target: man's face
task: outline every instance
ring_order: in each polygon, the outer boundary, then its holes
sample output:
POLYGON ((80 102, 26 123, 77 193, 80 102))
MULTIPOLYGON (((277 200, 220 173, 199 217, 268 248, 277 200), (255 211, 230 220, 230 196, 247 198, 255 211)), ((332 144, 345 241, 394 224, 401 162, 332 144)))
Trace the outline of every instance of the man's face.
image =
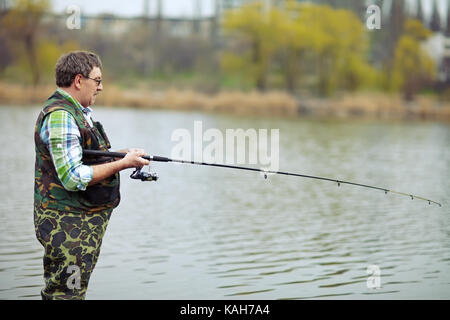
POLYGON ((81 92, 80 103, 84 106, 82 107, 87 107, 94 104, 96 97, 104 88, 101 82, 99 86, 95 80, 102 80, 102 74, 100 68, 94 67, 90 73, 88 78, 82 77, 82 84, 80 88, 81 92))

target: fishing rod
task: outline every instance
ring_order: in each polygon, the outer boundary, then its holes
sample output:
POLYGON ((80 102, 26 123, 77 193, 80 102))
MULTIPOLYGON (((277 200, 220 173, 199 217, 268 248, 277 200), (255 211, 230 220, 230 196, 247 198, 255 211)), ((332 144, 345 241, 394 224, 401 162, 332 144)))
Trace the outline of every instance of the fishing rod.
MULTIPOLYGON (((174 162, 178 163, 200 165, 234 169, 259 172, 265 175, 264 176, 267 180, 267 174, 274 174, 292 176, 328 181, 337 183, 338 186, 345 184, 368 188, 382 191, 386 193, 392 193, 409 197, 413 200, 417 199, 425 201, 430 205, 433 203, 442 207, 442 204, 432 200, 423 197, 379 187, 363 184, 341 180, 323 177, 280 171, 273 171, 253 168, 229 165, 184 160, 174 159, 158 156, 149 156, 142 156, 145 160, 160 162, 174 162)), ((109 152, 94 150, 83 150, 83 155, 90 156, 122 158, 126 156, 126 153, 114 152, 109 152)), ((139 179, 142 181, 155 181, 159 178, 155 173, 147 172, 142 172, 140 168, 138 168, 129 176, 134 179, 139 179)))

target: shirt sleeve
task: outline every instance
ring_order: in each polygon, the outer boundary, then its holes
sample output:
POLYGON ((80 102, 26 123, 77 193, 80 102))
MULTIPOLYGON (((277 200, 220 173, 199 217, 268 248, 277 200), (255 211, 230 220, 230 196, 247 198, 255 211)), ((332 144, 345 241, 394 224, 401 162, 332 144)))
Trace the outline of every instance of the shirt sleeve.
POLYGON ((92 167, 83 164, 81 160, 82 158, 81 135, 73 117, 69 112, 62 110, 58 110, 49 114, 44 120, 40 135, 43 141, 47 146, 50 153, 59 179, 66 190, 71 191, 85 190, 88 184, 92 179, 93 175, 93 171, 92 167))

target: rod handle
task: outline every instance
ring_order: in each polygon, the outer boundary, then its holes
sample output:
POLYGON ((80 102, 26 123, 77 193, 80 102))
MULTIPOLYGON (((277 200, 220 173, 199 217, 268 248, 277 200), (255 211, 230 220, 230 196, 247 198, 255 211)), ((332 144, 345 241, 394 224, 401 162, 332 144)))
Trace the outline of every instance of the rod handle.
POLYGON ((164 162, 169 162, 172 160, 166 157, 156 156, 151 156, 151 160, 150 158, 151 161, 164 162))
MULTIPOLYGON (((109 157, 122 158, 126 156, 126 153, 112 152, 108 152, 96 150, 83 150, 83 154, 85 155, 98 156, 104 156, 109 157)), ((170 162, 171 160, 170 158, 158 156, 142 156, 142 158, 143 158, 150 161, 165 162, 170 162)))

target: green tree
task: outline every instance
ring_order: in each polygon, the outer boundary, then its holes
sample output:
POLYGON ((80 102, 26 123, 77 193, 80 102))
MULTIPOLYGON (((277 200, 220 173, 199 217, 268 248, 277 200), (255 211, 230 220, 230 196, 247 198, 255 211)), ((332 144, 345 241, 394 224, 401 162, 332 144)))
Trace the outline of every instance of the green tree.
POLYGON ((421 42, 427 39, 431 34, 430 30, 426 29, 420 21, 413 19, 408 19, 405 23, 404 32, 399 41, 395 51, 394 64, 392 75, 392 82, 391 84, 394 89, 402 91, 406 100, 412 100, 415 94, 421 89, 430 81, 435 77, 435 66, 434 62, 421 47, 421 42))
POLYGON ((281 72, 284 78, 286 86, 289 92, 294 93, 299 83, 299 78, 301 78, 303 69, 302 66, 302 61, 304 61, 310 41, 310 35, 309 31, 304 24, 300 23, 300 16, 301 6, 297 1, 286 1, 286 6, 282 12, 282 20, 280 24, 279 50, 278 57, 279 63, 281 66, 281 72))
POLYGON ((231 12, 226 17, 224 26, 227 32, 229 44, 233 49, 223 53, 222 65, 225 71, 237 71, 252 79, 258 89, 264 90, 267 86, 267 80, 272 70, 273 65, 278 66, 288 90, 292 92, 296 90, 301 79, 305 76, 307 83, 314 83, 319 95, 330 95, 338 89, 355 90, 373 78, 374 71, 367 62, 368 40, 363 23, 359 19, 352 11, 344 9, 334 9, 327 5, 317 5, 286 0, 282 6, 265 8, 261 2, 253 3, 231 12))
POLYGON ((280 26, 283 20, 280 11, 276 8, 267 9, 261 1, 257 1, 243 6, 242 8, 226 12, 224 19, 224 30, 235 49, 224 52, 222 60, 222 68, 227 72, 233 72, 238 71, 253 81, 259 90, 265 90, 267 87, 267 80, 272 60, 277 49, 280 33, 280 26))
POLYGON ((359 17, 363 20, 365 16, 367 7, 365 1, 359 0, 315 0, 317 1, 312 1, 318 4, 324 4, 329 5, 335 8, 351 10, 352 11, 359 17))
POLYGON ((336 89, 355 90, 372 79, 375 72, 367 62, 368 40, 364 25, 354 13, 348 10, 342 9, 334 9, 326 5, 306 5, 302 6, 299 22, 308 33, 304 38, 304 42, 308 51, 312 61, 307 63, 316 67, 315 71, 317 78, 318 93, 321 95, 331 95, 336 89))
POLYGON ((33 85, 37 85, 41 78, 41 73, 38 61, 38 35, 41 30, 42 25, 41 21, 44 14, 50 7, 50 4, 48 0, 16 0, 13 7, 11 9, 0 21, 0 29, 7 33, 9 45, 13 46, 12 50, 16 56, 24 56, 30 68, 33 85))
POLYGON ((73 51, 79 49, 79 44, 75 41, 67 41, 60 45, 53 41, 49 39, 38 42, 37 47, 37 59, 39 62, 39 70, 42 78, 48 81, 54 81, 55 65, 60 56, 68 52, 73 51))

